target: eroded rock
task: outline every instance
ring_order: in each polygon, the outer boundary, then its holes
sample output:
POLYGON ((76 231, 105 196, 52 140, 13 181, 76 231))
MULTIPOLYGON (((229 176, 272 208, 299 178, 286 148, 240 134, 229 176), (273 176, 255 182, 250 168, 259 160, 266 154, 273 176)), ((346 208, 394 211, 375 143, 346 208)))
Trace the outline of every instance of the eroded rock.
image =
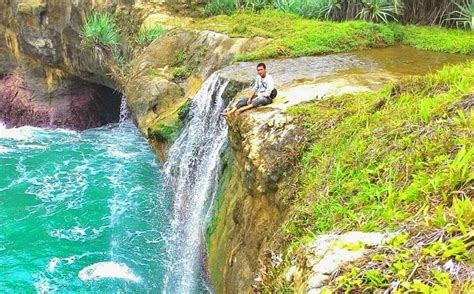
POLYGON ((322 289, 329 281, 332 274, 345 265, 361 258, 367 253, 367 249, 382 245, 389 240, 394 237, 394 234, 371 232, 367 233, 363 232, 353 231, 341 235, 337 234, 320 235, 303 248, 303 258, 307 261, 303 263, 309 270, 309 277, 307 284, 308 293, 319 293, 322 289))

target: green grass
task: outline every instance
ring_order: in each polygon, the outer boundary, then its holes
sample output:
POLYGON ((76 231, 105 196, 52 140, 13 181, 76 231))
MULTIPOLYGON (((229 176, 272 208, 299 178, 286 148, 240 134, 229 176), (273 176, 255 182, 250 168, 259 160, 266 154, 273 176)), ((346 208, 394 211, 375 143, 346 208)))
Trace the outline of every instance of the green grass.
POLYGON ((206 4, 205 9, 205 14, 209 16, 212 15, 221 15, 219 14, 229 15, 236 12, 237 8, 236 5, 235 0, 211 0, 206 4))
POLYGON ((163 36, 166 32, 165 28, 159 25, 149 27, 139 30, 136 40, 136 43, 141 46, 150 44, 153 41, 163 36))
POLYGON ((185 79, 191 75, 191 71, 188 67, 184 66, 181 66, 173 68, 172 74, 175 79, 185 79))
MULTIPOLYGON (((409 77, 376 93, 365 93, 329 98, 319 102, 291 107, 288 112, 297 117, 308 133, 308 143, 301 160, 297 185, 299 189, 289 221, 284 225, 286 239, 298 243, 307 236, 332 231, 347 231, 358 230, 367 231, 394 230, 411 222, 407 234, 408 244, 398 250, 391 247, 388 263, 405 262, 416 262, 421 255, 427 255, 422 267, 428 267, 428 262, 445 261, 451 257, 462 263, 474 262, 472 258, 474 219, 473 205, 474 159, 474 61, 456 66, 446 67, 438 73, 420 77, 409 77), (414 252, 417 241, 410 239, 425 231, 427 235, 440 230, 444 233, 439 243, 424 240, 424 248, 414 252)), ((393 267, 390 271, 383 261, 380 265, 383 273, 371 272, 373 265, 349 274, 334 286, 346 290, 372 291, 388 281, 400 280, 397 276, 401 270, 393 267)), ((415 279, 426 279, 426 272, 416 272, 402 286, 408 291, 423 287, 415 279)), ((411 265, 409 273, 416 269, 411 265)))
POLYGON ((418 49, 441 52, 454 53, 458 53, 470 55, 474 55, 474 33, 472 32, 453 29, 447 29, 436 27, 423 27, 411 25, 409 26, 399 26, 399 28, 403 33, 403 43, 410 45, 418 49))
POLYGON ((86 47, 92 47, 96 46, 107 47, 112 47, 118 45, 120 36, 118 28, 115 20, 113 16, 106 12, 97 12, 88 16, 82 30, 83 32, 83 45, 86 47))
POLYGON ((305 19, 294 14, 271 10, 265 10, 258 14, 250 11, 243 11, 229 16, 223 15, 196 20, 192 26, 199 29, 205 29, 222 32, 234 37, 262 37, 272 39, 272 43, 247 54, 239 55, 235 58, 240 61, 280 57, 294 57, 342 52, 359 49, 390 46, 400 41, 420 49, 453 53, 474 54, 474 35, 470 32, 438 28, 396 25, 397 24, 377 24, 361 21, 334 22, 305 19))
POLYGON ((311 231, 323 232, 334 228, 334 224, 340 223, 344 228, 370 230, 394 227, 417 211, 420 204, 439 203, 449 200, 451 191, 462 191, 473 175, 468 165, 474 163, 474 141, 472 129, 474 122, 472 111, 447 111, 462 97, 472 92, 474 85, 474 61, 460 66, 448 67, 433 76, 404 78, 400 83, 373 94, 347 95, 312 104, 290 108, 290 113, 299 116, 315 141, 302 158, 301 199, 318 199, 306 213, 314 218, 311 231))

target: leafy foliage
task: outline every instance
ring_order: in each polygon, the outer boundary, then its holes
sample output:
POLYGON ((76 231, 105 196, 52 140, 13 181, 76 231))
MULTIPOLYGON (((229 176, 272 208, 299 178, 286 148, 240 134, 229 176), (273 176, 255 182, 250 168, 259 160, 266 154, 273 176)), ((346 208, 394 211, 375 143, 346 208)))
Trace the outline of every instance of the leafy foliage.
MULTIPOLYGON (((334 280, 326 293, 367 293, 380 292, 390 287, 394 293, 470 293, 474 285, 468 281, 473 261, 474 233, 474 110, 472 106, 474 79, 474 61, 459 65, 446 67, 437 73, 421 77, 408 77, 373 94, 367 93, 340 96, 312 103, 290 107, 289 111, 307 131, 308 143, 298 168, 299 177, 294 184, 298 191, 286 223, 282 228, 284 232, 284 265, 290 264, 299 254, 292 244, 299 244, 308 236, 330 231, 360 230, 365 231, 390 230, 402 232, 387 244, 371 252, 369 256, 352 266, 345 268, 339 278, 334 280), (456 268, 456 275, 450 276, 448 272, 449 265, 456 268)), ((282 288, 291 289, 284 277, 286 271, 274 274, 271 284, 266 285, 270 292, 282 288)))
POLYGON ((154 26, 148 27, 139 31, 136 39, 136 43, 143 46, 148 44, 164 35, 166 31, 164 27, 160 25, 156 25, 154 26))
POLYGON ((422 0, 418 1, 408 0, 210 0, 206 7, 206 15, 213 15, 225 14, 230 15, 239 10, 245 9, 249 9, 255 12, 259 12, 265 9, 274 8, 284 12, 297 14, 306 18, 314 18, 322 20, 333 20, 337 21, 352 20, 357 18, 377 22, 400 21, 404 23, 429 24, 438 24, 453 25, 457 27, 472 27, 473 4, 471 0, 422 0))
POLYGON ((391 1, 387 0, 363 0, 363 6, 359 13, 358 12, 358 17, 365 20, 375 22, 382 22, 387 23, 391 20, 397 20, 395 16, 397 13, 397 8, 391 1))
POLYGON ((221 15, 219 14, 229 15, 233 13, 238 9, 234 0, 212 0, 210 1, 209 1, 205 8, 205 11, 206 15, 221 15))
POLYGON ((467 0, 463 3, 459 3, 455 2, 452 3, 457 7, 457 10, 451 12, 445 20, 445 22, 454 22, 457 28, 461 28, 474 30, 474 2, 471 0, 467 0))
POLYGON ((83 45, 86 47, 92 47, 96 46, 105 47, 112 47, 118 45, 119 41, 119 31, 113 16, 106 12, 95 12, 88 17, 83 27, 83 45))
POLYGON ((190 69, 184 66, 185 67, 175 67, 172 72, 173 77, 177 79, 184 79, 190 76, 191 72, 190 69))

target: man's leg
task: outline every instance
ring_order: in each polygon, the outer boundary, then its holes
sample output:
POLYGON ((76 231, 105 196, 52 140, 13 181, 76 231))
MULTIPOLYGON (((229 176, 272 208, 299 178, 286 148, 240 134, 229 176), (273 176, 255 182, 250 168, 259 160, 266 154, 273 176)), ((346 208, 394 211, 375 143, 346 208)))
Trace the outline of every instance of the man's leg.
POLYGON ((236 114, 237 115, 238 115, 245 111, 254 107, 254 105, 252 104, 245 106, 241 108, 237 109, 236 114))
POLYGON ((238 109, 243 107, 247 105, 247 101, 248 99, 247 97, 243 97, 243 98, 239 100, 235 106, 229 111, 221 113, 222 115, 227 116, 232 114, 238 109))
POLYGON ((239 114, 249 109, 256 107, 267 105, 271 103, 272 103, 272 99, 271 99, 268 97, 259 97, 261 98, 254 99, 251 104, 241 108, 237 110, 236 114, 238 115, 239 114))

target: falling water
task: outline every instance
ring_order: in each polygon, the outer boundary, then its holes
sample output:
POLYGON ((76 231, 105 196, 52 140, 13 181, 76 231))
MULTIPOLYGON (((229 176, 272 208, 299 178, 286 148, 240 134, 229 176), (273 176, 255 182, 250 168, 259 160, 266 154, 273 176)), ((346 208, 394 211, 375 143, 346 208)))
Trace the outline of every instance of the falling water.
POLYGON ((216 74, 212 74, 206 81, 200 90, 193 99, 190 112, 190 117, 181 134, 171 148, 168 155, 168 159, 164 166, 164 172, 165 182, 173 196, 173 200, 170 235, 167 237, 170 260, 164 282, 166 292, 192 293, 206 289, 205 282, 200 285, 196 285, 198 281, 204 281, 200 275, 204 251, 203 246, 203 234, 207 213, 216 194, 220 172, 221 156, 226 146, 227 126, 220 113, 226 105, 221 96, 228 83, 219 78, 216 74))
POLYGON ((130 114, 127 104, 126 98, 125 94, 122 94, 121 100, 120 111, 119 124, 121 124, 129 118, 130 114))

